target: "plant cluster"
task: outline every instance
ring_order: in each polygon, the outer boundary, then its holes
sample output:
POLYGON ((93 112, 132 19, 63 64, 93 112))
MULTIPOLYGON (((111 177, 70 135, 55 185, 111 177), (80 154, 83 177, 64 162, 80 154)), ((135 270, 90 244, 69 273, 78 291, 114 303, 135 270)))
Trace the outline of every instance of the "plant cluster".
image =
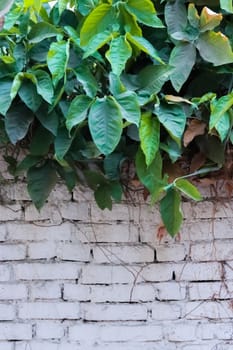
MULTIPOLYGON (((52 4, 46 0, 17 0, 5 17, 4 26, 0 33, 0 121, 1 145, 6 148, 13 144, 18 149, 23 149, 27 156, 19 162, 9 154, 5 156, 11 172, 17 177, 21 172, 26 172, 29 193, 36 207, 40 210, 59 177, 63 179, 70 191, 79 183, 88 185, 94 192, 96 202, 103 209, 112 207, 112 200, 119 201, 124 191, 133 187, 137 189, 138 179, 150 195, 152 203, 159 201, 161 214, 165 227, 172 236, 178 233, 182 221, 181 198, 183 194, 195 200, 200 200, 201 196, 197 189, 187 178, 223 167, 226 149, 233 140, 232 127, 233 85, 233 8, 231 0, 110 0, 59 0, 52 4)), ((5 13, 6 1, 0 0, 0 15, 5 13)))

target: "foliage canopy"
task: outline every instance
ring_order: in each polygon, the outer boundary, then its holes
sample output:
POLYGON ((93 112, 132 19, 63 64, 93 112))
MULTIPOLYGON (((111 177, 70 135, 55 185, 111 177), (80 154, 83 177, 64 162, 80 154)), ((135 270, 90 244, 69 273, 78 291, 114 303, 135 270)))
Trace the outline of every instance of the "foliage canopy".
MULTIPOLYGON (((102 208, 112 209, 112 200, 119 201, 124 191, 137 185, 137 178, 150 194, 152 203, 159 200, 162 219, 169 233, 174 236, 179 230, 182 221, 181 194, 200 201, 201 195, 188 178, 194 175, 200 175, 223 167, 226 148, 233 140, 232 125, 233 85, 233 8, 231 0, 140 0, 58 0, 53 7, 46 1, 19 0, 15 2, 5 17, 5 23, 0 35, 0 117, 1 145, 7 149, 13 144, 18 149, 24 149, 25 158, 20 162, 8 153, 5 157, 14 176, 26 171, 29 194, 38 210, 42 207, 58 178, 63 178, 70 192, 77 183, 86 184, 93 190, 97 204, 102 208)), ((5 1, 0 0, 0 15, 5 13, 5 1)))

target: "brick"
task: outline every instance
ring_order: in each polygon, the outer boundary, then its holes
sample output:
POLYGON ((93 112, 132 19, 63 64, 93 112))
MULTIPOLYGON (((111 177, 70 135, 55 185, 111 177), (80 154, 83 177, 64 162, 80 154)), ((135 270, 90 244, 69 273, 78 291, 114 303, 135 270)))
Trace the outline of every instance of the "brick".
POLYGON ((13 346, 14 346, 13 342, 10 342, 0 341, 0 350, 13 350, 13 346))
POLYGON ((11 323, 3 322, 5 323, 0 322, 0 340, 28 340, 32 338, 32 326, 29 324, 11 323))
POLYGON ((215 213, 215 208, 213 203, 214 202, 206 200, 208 201, 197 202, 199 203, 191 202, 183 202, 182 206, 184 217, 185 219, 189 219, 190 221, 190 218, 195 219, 199 219, 212 218, 215 213))
POLYGON ((198 335, 201 339, 206 340, 213 339, 228 340, 232 340, 233 327, 232 323, 200 323, 198 327, 198 335))
MULTIPOLYGON (((124 283, 129 283, 133 282, 138 275, 140 268, 133 266, 125 267, 127 266, 116 266, 96 265, 88 265, 84 266, 82 270, 81 283, 86 284, 101 284, 124 283)), ((137 281, 141 281, 138 278, 137 281)))
POLYGON ((57 258, 57 244, 54 242, 39 242, 35 243, 29 243, 28 246, 28 258, 31 259, 38 259, 36 260, 44 259, 48 259, 57 258))
POLYGON ((140 245, 129 246, 125 245, 119 246, 99 245, 93 248, 94 262, 97 263, 110 263, 114 264, 131 263, 145 263, 154 261, 154 251, 151 247, 140 245))
POLYGON ((157 320, 175 320, 181 317, 181 309, 178 305, 170 303, 160 303, 162 302, 154 304, 153 303, 152 310, 152 319, 157 320))
POLYGON ((220 263, 214 262, 209 262, 205 263, 185 263, 182 270, 176 272, 176 280, 179 281, 200 281, 204 280, 204 281, 208 280, 212 281, 221 280, 222 272, 222 268, 220 263))
POLYGON ((153 288, 155 291, 156 299, 161 300, 180 300, 185 299, 186 295, 186 284, 181 282, 181 283, 175 282, 177 281, 174 281, 170 282, 153 283, 153 288))
POLYGON ((195 261, 209 261, 207 260, 218 261, 231 260, 233 255, 233 240, 215 240, 212 242, 210 242, 192 245, 191 250, 191 259, 195 261))
POLYGON ((119 341, 124 342, 138 342, 149 341, 147 342, 160 340, 163 338, 162 327, 160 326, 148 325, 142 326, 111 326, 101 327, 100 332, 100 337, 102 341, 109 342, 119 341))
POLYGON ((20 303, 18 307, 19 307, 19 318, 24 319, 49 319, 47 320, 54 319, 76 319, 80 318, 80 309, 78 303, 58 302, 36 302, 32 303, 20 303))
POLYGON ((28 293, 27 286, 26 286, 22 284, 1 284, 0 287, 0 300, 9 300, 26 299, 28 295, 28 293))
POLYGON ((97 324, 87 324, 81 323, 83 324, 77 324, 70 326, 69 327, 68 336, 71 341, 77 341, 81 343, 83 347, 83 345, 88 344, 92 345, 96 342, 98 341, 102 341, 101 337, 100 332, 101 327, 97 324))
POLYGON ((9 221, 22 220, 23 218, 23 212, 21 206, 17 204, 9 204, 5 206, 4 205, 0 205, 0 221, 9 221))
POLYGON ((1 321, 14 320, 16 312, 15 311, 15 306, 10 304, 6 304, 0 303, 0 315, 1 321))
POLYGON ((172 245, 167 246, 165 245, 160 245, 155 247, 156 251, 156 257, 159 262, 174 261, 181 261, 185 259, 186 255, 186 250, 184 245, 178 244, 174 244, 172 245))
POLYGON ((36 338, 41 339, 61 339, 63 336, 64 338, 64 328, 61 323, 48 321, 41 321, 36 323, 36 338))
POLYGON ((5 224, 0 224, 0 242, 2 242, 6 240, 7 236, 6 224, 4 223, 5 224))
POLYGON ((61 214, 62 218, 70 220, 78 220, 90 222, 89 208, 89 204, 87 203, 68 202, 66 203, 63 202, 59 204, 59 210, 61 214))
POLYGON ((0 282, 9 281, 11 277, 11 267, 8 265, 0 265, 0 282))
POLYGON ((228 319, 233 317, 233 310, 231 301, 201 301, 203 302, 197 301, 193 301, 195 302, 189 302, 185 304, 185 313, 184 317, 188 319, 198 319, 196 320, 205 319, 214 319, 212 320, 228 319))
POLYGON ((190 284, 189 287, 189 295, 191 300, 198 300, 219 299, 229 299, 233 297, 233 283, 228 281, 224 282, 210 282, 212 283, 206 282, 198 283, 198 282, 190 284))
POLYGON ((197 324, 196 323, 190 324, 182 323, 178 323, 174 324, 173 322, 173 324, 166 327, 167 339, 170 341, 179 342, 192 341, 196 339, 197 328, 197 324))
POLYGON ((25 221, 42 221, 47 220, 48 223, 55 224, 59 225, 58 224, 62 223, 62 216, 60 211, 57 205, 49 203, 45 203, 45 205, 41 208, 40 212, 37 210, 33 204, 29 204, 25 209, 25 221))
POLYGON ((39 283, 36 283, 30 284, 30 295, 32 300, 43 299, 57 299, 61 298, 61 286, 56 282, 43 282, 39 283))
POLYGON ((155 263, 157 264, 152 264, 148 265, 143 269, 142 274, 144 280, 148 282, 165 281, 167 281, 172 280, 173 276, 173 272, 179 267, 181 270, 181 266, 176 266, 173 264, 159 263, 155 263))
POLYGON ((72 244, 66 243, 60 243, 58 247, 58 257, 63 260, 76 261, 86 262, 90 261, 90 248, 88 245, 80 243, 70 243, 72 244))
POLYGON ((45 341, 41 341, 37 340, 39 341, 21 342, 17 342, 15 345, 15 349, 13 350, 39 350, 43 349, 50 350, 92 350, 92 348, 87 347, 83 347, 83 345, 80 345, 76 343, 68 343, 64 341, 65 342, 54 341, 52 342, 51 340, 45 341))
POLYGON ((74 240, 80 240, 86 243, 116 243, 114 242, 123 243, 130 242, 130 243, 139 241, 139 232, 138 226, 131 223, 126 224, 124 223, 114 223, 116 222, 108 223, 95 223, 95 225, 85 224, 77 222, 75 226, 75 230, 71 233, 74 240))
POLYGON ((0 244, 0 261, 15 260, 22 260, 26 258, 26 246, 25 246, 21 244, 0 244))
POLYGON ((91 321, 129 321, 129 320, 133 321, 147 320, 147 309, 145 306, 136 304, 132 305, 119 305, 99 304, 84 304, 83 307, 84 320, 91 321))
POLYGON ((86 301, 90 301, 91 299, 91 287, 87 285, 69 284, 64 284, 64 289, 63 296, 64 300, 69 300, 86 301))
POLYGON ((95 204, 97 203, 91 203, 91 214, 89 220, 90 221, 94 223, 96 222, 101 223, 99 222, 104 222, 106 223, 114 221, 127 222, 138 222, 139 220, 139 207, 135 207, 119 204, 113 204, 113 207, 111 211, 107 210, 109 209, 102 210, 95 204))
POLYGON ((55 242, 56 241, 71 240, 72 235, 72 231, 73 225, 69 223, 64 223, 60 225, 53 225, 49 226, 46 224, 42 225, 27 223, 7 223, 6 226, 7 234, 7 238, 12 241, 42 241, 42 240, 55 242))
POLYGON ((81 267, 74 263, 55 263, 51 264, 47 263, 46 264, 38 263, 32 263, 34 264, 26 263, 21 263, 14 266, 13 267, 16 280, 51 280, 62 279, 62 280, 69 279, 76 279, 80 276, 81 267))

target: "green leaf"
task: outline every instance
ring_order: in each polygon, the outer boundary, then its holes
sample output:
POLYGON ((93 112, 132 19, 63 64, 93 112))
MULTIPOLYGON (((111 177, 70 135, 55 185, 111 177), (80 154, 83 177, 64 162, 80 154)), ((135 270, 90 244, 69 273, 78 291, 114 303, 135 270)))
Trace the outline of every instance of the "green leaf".
POLYGON ((23 73, 18 73, 14 78, 11 88, 10 97, 12 101, 16 96, 18 92, 19 88, 20 89, 23 79, 23 73))
POLYGON ((42 98, 38 94, 36 90, 36 88, 31 81, 27 80, 24 80, 18 92, 19 95, 21 99, 26 105, 26 106, 34 112, 36 112, 40 106, 42 101, 42 98))
POLYGON ((233 103, 233 93, 220 97, 217 101, 215 99, 211 101, 210 105, 211 109, 211 112, 209 124, 209 129, 211 130, 216 127, 217 124, 224 114, 232 107, 233 103))
POLYGON ((171 67, 167 65, 149 65, 142 69, 139 73, 137 79, 138 84, 140 93, 147 93, 150 95, 159 93, 161 89, 164 84, 169 78, 172 71, 171 67))
POLYGON ((42 159, 42 157, 40 156, 36 156, 28 154, 18 165, 17 165, 15 173, 16 177, 18 174, 19 176, 21 172, 27 171, 27 170, 35 165, 37 165, 42 159))
POLYGON ((151 0, 143 0, 145 1, 141 2, 137 0, 128 0, 125 4, 126 9, 135 16, 136 16, 137 20, 142 23, 151 27, 158 28, 164 28, 164 26, 160 19, 157 17, 155 9, 151 0))
POLYGON ((89 14, 95 7, 98 4, 99 0, 81 0, 83 1, 78 1, 78 9, 83 16, 85 16, 89 14))
POLYGON ((129 33, 126 33, 126 37, 130 43, 134 45, 140 50, 144 52, 153 58, 157 61, 162 64, 164 64, 157 51, 151 43, 146 39, 144 37, 134 36, 129 33))
POLYGON ((89 42, 88 42, 87 46, 84 47, 84 53, 83 58, 86 58, 95 53, 98 49, 102 47, 109 42, 112 38, 112 34, 109 30, 105 30, 107 31, 104 31, 95 35, 94 37, 90 38, 89 42))
POLYGON ((61 15, 64 10, 66 9, 69 2, 69 0, 58 0, 58 4, 59 14, 61 15))
POLYGON ((112 208, 112 204, 111 193, 108 186, 106 185, 101 185, 95 190, 94 195, 96 202, 100 209, 107 209, 111 210, 112 208))
POLYGON ((28 129, 33 120, 33 116, 32 112, 24 105, 22 104, 18 104, 15 106, 10 108, 7 112, 5 118, 5 128, 10 140, 13 144, 15 144, 20 140, 24 138, 28 131, 28 129))
POLYGON ((57 171, 61 178, 64 180, 67 187, 70 192, 72 192, 72 191, 76 185, 77 181, 78 181, 78 177, 75 171, 71 168, 67 168, 60 166, 58 166, 57 169, 57 171))
POLYGON ((34 156, 41 156, 45 155, 49 152, 50 146, 53 141, 54 137, 51 133, 42 126, 39 126, 33 136, 30 146, 30 153, 34 156), (42 141, 43 139, 43 143, 42 141))
POLYGON ((167 26, 168 32, 174 39, 181 40, 181 37, 185 34, 183 34, 187 25, 187 13, 185 5, 183 0, 176 0, 172 2, 170 2, 170 1, 166 3, 165 8, 165 19, 167 26))
POLYGON ((92 102, 91 98, 85 95, 80 95, 75 97, 70 106, 66 117, 66 126, 69 131, 75 126, 79 124, 84 120, 86 119, 88 111, 92 102))
POLYGON ((81 28, 80 35, 80 40, 81 46, 86 46, 89 42, 91 40, 98 34, 103 32, 114 24, 114 20, 113 9, 111 5, 106 3, 105 4, 101 4, 94 9, 86 18, 81 28))
POLYGON ((220 0, 220 5, 221 9, 225 10, 226 12, 233 13, 233 7, 232 0, 220 0))
POLYGON ((12 84, 12 79, 6 78, 2 79, 0 79, 0 92, 1 90, 0 97, 0 114, 4 115, 5 116, 7 111, 9 108, 11 104, 11 100, 10 95, 12 84))
POLYGON ((114 180, 118 180, 120 175, 120 164, 123 158, 123 154, 121 153, 112 153, 104 158, 104 170, 106 175, 108 179, 114 180))
POLYGON ((54 142, 55 152, 56 157, 58 160, 62 160, 68 151, 71 146, 73 139, 69 134, 66 128, 62 127, 61 126, 58 130, 58 132, 54 142))
POLYGON ((109 78, 109 89, 111 93, 115 96, 119 95, 127 90, 121 81, 119 77, 111 72, 110 71, 109 78))
POLYGON ((98 85, 97 81, 90 70, 87 65, 83 64, 81 64, 75 69, 75 73, 78 81, 83 85, 83 88, 88 96, 92 98, 94 98, 99 88, 98 85))
POLYGON ((139 126, 140 118, 141 114, 140 109, 140 107, 138 103, 137 96, 134 92, 130 91, 126 91, 128 92, 123 92, 122 94, 115 96, 115 98, 118 104, 123 118, 129 122, 139 126))
POLYGON ((233 53, 231 47, 231 45, 227 37, 223 34, 219 32, 217 33, 212 31, 208 31, 206 32, 201 34, 198 40, 196 45, 203 59, 214 64, 216 66, 225 64, 233 62, 233 53))
POLYGON ((91 106, 88 119, 90 131, 93 139, 95 143, 101 152, 106 155, 110 154, 114 150, 118 143, 119 143, 122 131, 122 118, 120 110, 114 98, 109 96, 102 98, 97 98, 95 102, 91 106))
POLYGON ((146 165, 149 167, 156 155, 159 149, 160 135, 160 124, 157 118, 152 116, 151 113, 147 112, 147 113, 142 114, 139 132, 141 143, 141 147, 145 156, 146 160, 146 165))
POLYGON ((44 100, 48 102, 50 105, 52 102, 53 96, 54 90, 53 92, 53 87, 51 79, 48 73, 40 69, 38 69, 33 72, 36 78, 36 86, 38 94, 42 96, 44 100))
POLYGON ((183 217, 181 209, 181 197, 178 191, 172 188, 167 191, 167 192, 164 198, 161 200, 160 205, 160 211, 163 222, 169 234, 173 237, 179 232, 183 217))
POLYGON ((48 110, 47 106, 43 105, 36 111, 36 116, 42 125, 54 135, 56 136, 59 122, 59 117, 57 113, 53 110, 53 111, 49 113, 48 110))
POLYGON ((40 22, 32 25, 31 29, 28 35, 29 42, 32 43, 38 43, 45 39, 57 36, 59 34, 59 30, 53 25, 49 23, 44 22, 40 22))
POLYGON ((174 186, 179 190, 185 194, 187 196, 196 201, 198 201, 202 200, 202 197, 200 193, 196 187, 187 180, 181 178, 174 181, 174 186))
POLYGON ((169 65, 174 68, 170 76, 171 82, 174 88, 177 92, 179 92, 183 85, 185 83, 189 76, 195 63, 196 57, 196 50, 194 45, 190 43, 180 43, 176 46, 175 46, 171 53, 169 61, 169 65))
POLYGON ((47 58, 48 67, 52 75, 52 78, 54 86, 56 86, 61 78, 62 80, 66 74, 66 70, 69 57, 69 41, 60 41, 58 42, 53 42, 50 47, 47 58))
POLYGON ((12 5, 14 2, 14 0, 0 0, 0 16, 2 16, 7 13, 10 9, 12 5))
POLYGON ((52 162, 47 161, 45 164, 39 167, 35 167, 35 166, 29 169, 27 173, 27 180, 28 186, 27 186, 29 194, 34 204, 38 210, 40 210, 44 204, 48 197, 51 191, 54 187, 57 181, 57 177, 55 168, 54 167, 52 162))
POLYGON ((154 111, 154 112, 157 116, 161 124, 163 125, 170 135, 172 139, 176 141, 178 145, 181 145, 181 141, 184 130, 186 123, 186 116, 183 109, 180 105, 166 104, 162 103, 158 106, 155 106, 154 111))
POLYGON ((199 28, 199 24, 200 18, 197 10, 194 4, 192 3, 191 2, 188 6, 188 20, 192 27, 197 28, 199 28))
POLYGON ((126 63, 131 56, 132 54, 132 49, 127 40, 125 36, 118 36, 120 37, 113 38, 110 45, 110 49, 105 53, 106 57, 110 63, 112 68, 112 72, 117 75, 119 76, 125 68, 126 63))
POLYGON ((136 171, 139 179, 142 184, 148 189, 152 196, 152 197, 157 198, 160 192, 162 192, 164 187, 167 183, 165 181, 162 177, 162 159, 160 153, 158 151, 153 160, 149 166, 148 167, 145 160, 145 156, 140 147, 136 155, 136 171))
POLYGON ((205 6, 202 10, 200 17, 200 31, 203 32, 214 29, 216 27, 219 25, 223 18, 221 13, 216 13, 205 6))
POLYGON ((218 122, 215 126, 215 128, 217 131, 219 135, 222 142, 224 142, 224 141, 227 137, 228 136, 231 125, 230 123, 231 117, 229 113, 230 112, 225 112, 222 116, 218 122))

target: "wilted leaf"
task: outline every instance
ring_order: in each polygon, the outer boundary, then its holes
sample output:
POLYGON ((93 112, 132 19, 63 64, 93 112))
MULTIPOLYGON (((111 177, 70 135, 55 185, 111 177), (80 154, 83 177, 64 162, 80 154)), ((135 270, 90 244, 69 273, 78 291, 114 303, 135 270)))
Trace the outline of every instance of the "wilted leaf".
POLYGON ((195 137, 199 135, 203 135, 205 132, 206 124, 203 122, 197 119, 191 119, 186 130, 184 134, 183 141, 184 146, 187 147, 187 146, 195 137))

